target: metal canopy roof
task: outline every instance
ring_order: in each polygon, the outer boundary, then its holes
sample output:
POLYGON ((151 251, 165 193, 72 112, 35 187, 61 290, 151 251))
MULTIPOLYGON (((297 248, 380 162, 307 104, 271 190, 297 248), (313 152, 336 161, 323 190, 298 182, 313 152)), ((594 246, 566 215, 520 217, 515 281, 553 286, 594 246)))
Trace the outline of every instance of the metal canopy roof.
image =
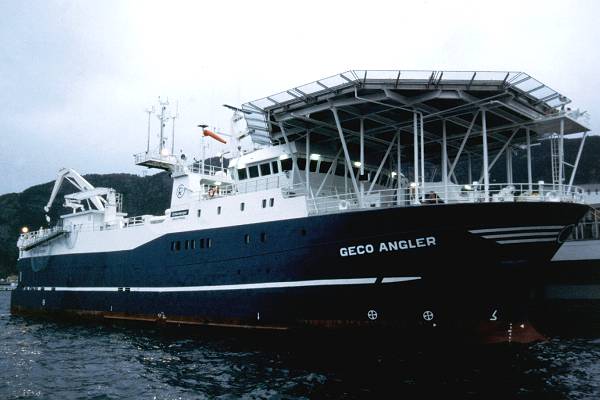
POLYGON ((352 70, 253 101, 242 106, 252 139, 258 143, 283 143, 283 137, 280 126, 283 126, 290 141, 299 140, 310 131, 312 143, 337 145, 339 137, 332 109, 337 111, 342 129, 350 147, 357 146, 361 120, 364 124, 365 145, 369 152, 383 152, 399 131, 403 149, 408 153, 412 145, 413 117, 415 113, 422 115, 428 159, 434 159, 440 154, 439 145, 445 125, 448 141, 448 154, 456 154, 467 131, 472 127, 464 150, 477 156, 482 144, 482 110, 485 110, 489 151, 500 148, 509 140, 512 146, 525 142, 525 128, 530 130, 533 137, 560 131, 560 120, 564 120, 564 134, 584 132, 589 130, 580 119, 565 107, 571 100, 523 72, 449 71, 352 70))

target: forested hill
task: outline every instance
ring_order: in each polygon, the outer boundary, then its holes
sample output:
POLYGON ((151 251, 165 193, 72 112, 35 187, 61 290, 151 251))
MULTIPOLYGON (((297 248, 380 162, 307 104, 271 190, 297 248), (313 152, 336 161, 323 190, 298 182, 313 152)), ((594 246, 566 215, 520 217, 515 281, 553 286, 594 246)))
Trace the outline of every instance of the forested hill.
MULTIPOLYGON (((31 230, 45 225, 43 209, 50 195, 54 182, 49 182, 44 184, 33 186, 20 193, 11 193, 0 196, 0 278, 16 271, 17 248, 16 243, 21 227, 28 226, 31 230)), ((161 215, 169 205, 172 185, 171 179, 167 173, 161 173, 144 177, 128 174, 109 174, 101 175, 93 174, 84 176, 96 187, 111 187, 123 194, 123 209, 130 216, 149 214, 161 215)), ((576 184, 591 183, 600 183, 600 136, 589 136, 583 151, 575 181, 576 184)), ((550 160, 550 143, 546 141, 532 148, 533 168, 534 181, 543 180, 551 183, 550 160)), ((513 158, 514 182, 527 182, 526 151, 519 151, 513 158)), ((65 209, 61 207, 64 195, 72 192, 73 188, 65 184, 56 199, 50 213, 52 220, 56 221, 59 215, 65 213, 65 209)), ((565 162, 574 163, 580 139, 565 140, 565 162)), ((499 182, 505 181, 504 159, 500 158, 492 174, 492 180, 499 182)), ((456 170, 460 180, 465 170, 464 167, 456 170)), ((570 177, 570 168, 566 167, 566 176, 570 177)), ((477 163, 474 161, 474 171, 478 171, 477 163)))

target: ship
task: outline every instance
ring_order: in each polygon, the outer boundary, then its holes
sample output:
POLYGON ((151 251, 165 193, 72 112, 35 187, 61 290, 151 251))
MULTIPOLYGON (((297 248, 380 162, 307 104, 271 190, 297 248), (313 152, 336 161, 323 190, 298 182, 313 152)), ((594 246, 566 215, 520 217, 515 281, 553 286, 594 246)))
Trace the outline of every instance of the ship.
POLYGON ((567 106, 572 101, 524 72, 351 70, 234 107, 230 137, 199 124, 200 140, 218 140, 231 146, 227 165, 175 154, 164 130, 169 117, 164 103, 160 103, 160 139, 156 149, 150 149, 150 127, 146 151, 135 155, 136 165, 170 172, 173 182, 170 207, 161 215, 128 216, 122 209, 122 198, 113 188, 97 188, 71 168, 60 170, 46 212, 66 180, 78 190, 63 197, 71 211, 40 230, 23 233, 18 240, 18 285, 11 295, 12 314, 138 321, 169 326, 246 328, 258 331, 370 333, 400 335, 476 338, 492 341, 530 341, 541 337, 527 316, 531 295, 546 265, 589 207, 582 202, 582 191, 572 184, 579 160, 572 161, 570 178, 563 167, 563 137, 590 130, 567 106), (550 184, 532 178, 530 149, 538 140, 552 140, 557 149, 559 180, 550 184), (512 151, 528 150, 528 182, 517 183, 512 180, 512 151), (490 173, 501 157, 505 157, 507 182, 493 182, 490 173))

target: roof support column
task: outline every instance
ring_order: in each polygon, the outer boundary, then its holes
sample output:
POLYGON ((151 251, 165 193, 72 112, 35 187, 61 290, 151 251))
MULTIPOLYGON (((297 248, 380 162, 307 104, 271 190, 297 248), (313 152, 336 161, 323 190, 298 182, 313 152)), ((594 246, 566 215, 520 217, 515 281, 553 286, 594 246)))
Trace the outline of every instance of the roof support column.
POLYGON ((300 182, 301 180, 301 176, 299 171, 297 162, 297 158, 294 152, 293 151, 282 123, 280 121, 279 126, 281 131, 284 138, 284 140, 288 148, 288 150, 292 159, 293 165, 292 170, 293 168, 292 175, 292 185, 294 185, 294 174, 295 172, 298 176, 300 182))
POLYGON ((420 136, 421 134, 420 141, 420 160, 421 176, 421 180, 422 196, 424 196, 425 186, 424 160, 424 129, 423 114, 419 112, 420 116, 420 136))
POLYGON ((581 156, 584 145, 588 132, 586 131, 583 136, 580 144, 575 162, 573 166, 569 183, 567 190, 567 193, 570 192, 574 179, 578 166, 579 161, 581 156))
POLYGON ((447 202, 448 200, 448 165, 447 144, 446 121, 444 118, 442 121, 442 149, 441 162, 442 174, 444 189, 444 201, 447 202))
POLYGON ((462 141, 458 151, 451 166, 450 167, 449 175, 452 175, 463 150, 472 130, 476 120, 479 112, 477 112, 474 116, 464 137, 462 141))
POLYGON ((489 202, 489 183, 488 160, 488 149, 487 136, 487 132, 486 109, 481 109, 482 117, 482 124, 483 158, 484 183, 485 202, 489 202))
POLYGON ((332 106, 331 110, 334 116, 334 117, 342 146, 343 147, 346 164, 347 169, 350 175, 355 192, 357 196, 360 208, 364 207, 363 206, 362 197, 361 198, 360 193, 354 172, 353 173, 352 163, 347 146, 344 135, 336 108, 332 106))
POLYGON ((360 179, 359 177, 360 183, 360 192, 361 202, 365 201, 364 200, 364 162, 365 164, 364 155, 364 120, 362 117, 360 120, 360 169, 359 173, 360 179))
MULTIPOLYGON (((378 179, 391 151, 393 147, 396 140, 395 136, 391 141, 381 162, 372 181, 366 196, 370 195, 370 194, 374 187, 378 179)), ((399 137, 399 132, 395 135, 399 137)))
POLYGON ((561 118, 560 123, 559 147, 559 189, 562 194, 564 175, 564 122, 564 118, 561 118))
POLYGON ((418 142, 419 144, 418 135, 418 117, 416 112, 413 112, 413 144, 414 166, 414 203, 416 204, 418 203, 419 193, 418 182, 419 184, 419 159, 418 142))
POLYGON ((510 146, 508 146, 505 151, 506 159, 506 165, 507 183, 512 185, 513 181, 512 160, 512 152, 510 146))
MULTIPOLYGON (((500 157, 506 150, 511 142, 513 138, 516 134, 518 132, 519 128, 515 128, 517 129, 514 129, 511 135, 498 152, 491 162, 488 167, 488 170, 490 173, 496 163, 500 157)), ((479 181, 483 180, 483 169, 482 171, 479 180, 479 181)))
POLYGON ((529 128, 526 128, 526 134, 527 156, 527 163, 528 185, 528 190, 530 194, 533 192, 532 172, 531 153, 531 149, 530 132, 529 128))
POLYGON ((306 191, 307 197, 310 193, 310 165, 311 161, 310 154, 310 130, 307 130, 306 135, 306 152, 305 173, 305 177, 306 191))
POLYGON ((397 137, 397 169, 396 173, 397 185, 397 194, 396 196, 397 200, 397 204, 399 207, 402 203, 401 192, 401 141, 400 130, 398 130, 397 137))

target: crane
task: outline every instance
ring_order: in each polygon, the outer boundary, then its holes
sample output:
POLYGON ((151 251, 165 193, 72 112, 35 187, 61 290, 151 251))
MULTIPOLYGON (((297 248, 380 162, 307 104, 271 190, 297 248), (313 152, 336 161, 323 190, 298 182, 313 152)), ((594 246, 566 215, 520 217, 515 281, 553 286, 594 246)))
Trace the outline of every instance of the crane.
MULTIPOLYGON (((69 168, 62 168, 58 173, 53 189, 48 202, 44 208, 45 212, 48 213, 62 185, 65 180, 69 182, 80 191, 72 194, 65 195, 65 201, 64 206, 72 208, 74 214, 78 210, 84 210, 85 208, 81 201, 87 201, 88 206, 91 210, 90 202, 97 210, 104 211, 107 205, 112 205, 116 203, 116 194, 114 189, 106 188, 96 188, 78 173, 74 170, 69 168)), ((50 223, 50 217, 46 214, 46 220, 50 223)))

